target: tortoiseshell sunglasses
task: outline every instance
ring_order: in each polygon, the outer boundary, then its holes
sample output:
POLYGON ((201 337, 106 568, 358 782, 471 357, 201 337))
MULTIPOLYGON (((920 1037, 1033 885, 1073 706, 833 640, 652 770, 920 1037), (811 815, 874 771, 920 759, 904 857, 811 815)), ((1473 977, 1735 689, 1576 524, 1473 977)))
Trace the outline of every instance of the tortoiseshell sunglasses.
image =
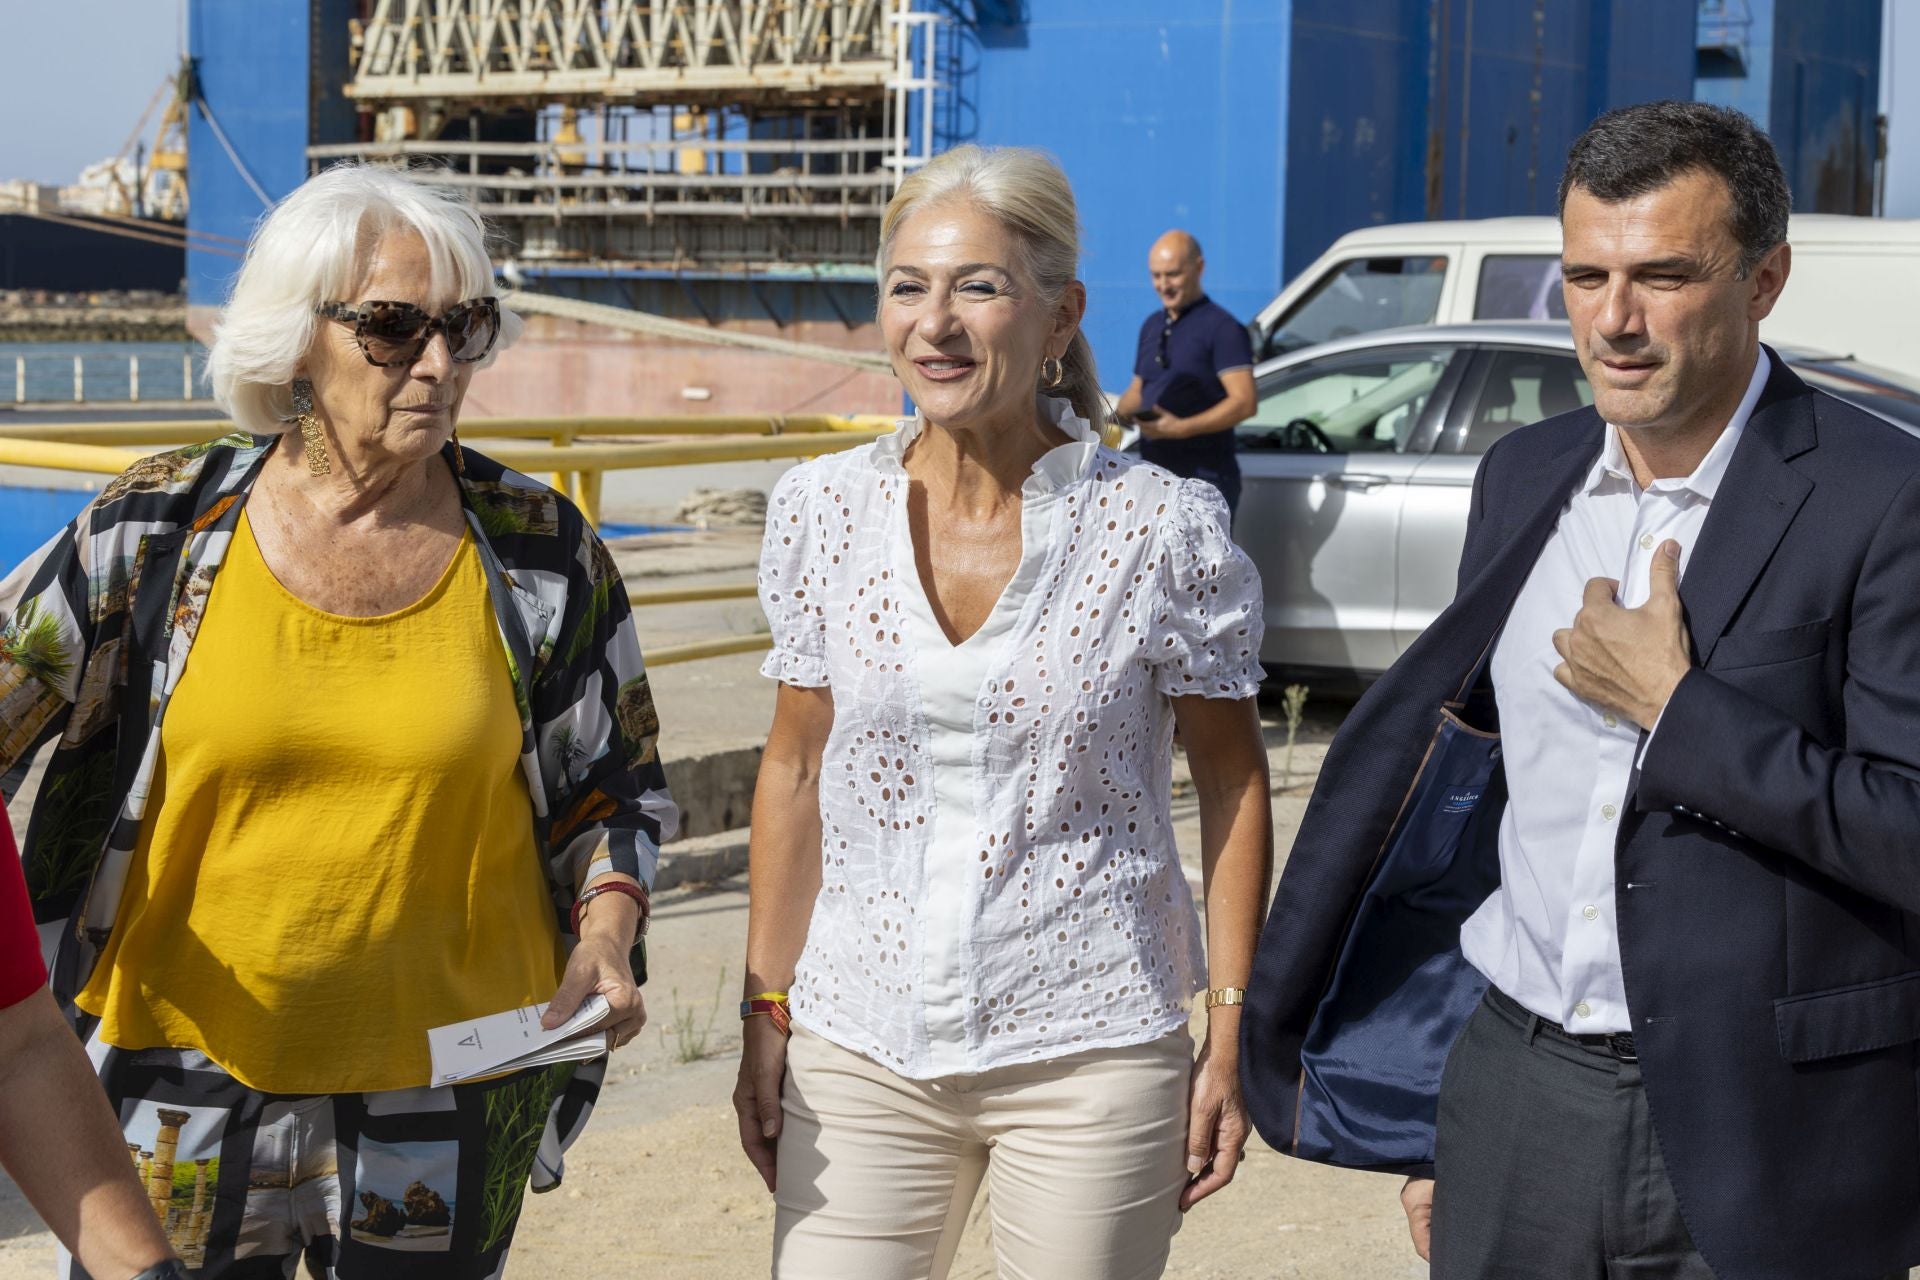
POLYGON ((469 364, 483 359, 491 350, 499 334, 499 299, 489 296, 463 301, 436 318, 412 303, 374 300, 361 303, 327 302, 316 308, 317 315, 353 326, 355 340, 370 364, 385 368, 408 366, 419 360, 436 331, 445 335, 452 360, 469 364))

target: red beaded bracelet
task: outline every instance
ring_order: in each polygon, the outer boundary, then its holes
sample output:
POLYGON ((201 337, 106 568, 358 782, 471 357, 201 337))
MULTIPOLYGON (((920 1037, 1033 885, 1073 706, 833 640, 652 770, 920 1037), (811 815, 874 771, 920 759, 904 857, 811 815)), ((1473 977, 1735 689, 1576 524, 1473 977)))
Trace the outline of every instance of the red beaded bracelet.
POLYGON ((594 885, 584 890, 577 898, 572 908, 571 919, 571 929, 577 936, 584 909, 592 899, 604 893, 612 892, 631 898, 639 905, 640 913, 637 936, 646 936, 650 919, 650 898, 646 888, 621 880, 609 880, 594 885))

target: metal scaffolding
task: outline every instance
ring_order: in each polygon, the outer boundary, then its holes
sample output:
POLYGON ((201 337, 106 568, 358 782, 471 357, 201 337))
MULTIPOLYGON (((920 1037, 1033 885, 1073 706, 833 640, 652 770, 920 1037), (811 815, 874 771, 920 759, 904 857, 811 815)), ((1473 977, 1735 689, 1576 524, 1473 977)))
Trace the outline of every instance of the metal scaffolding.
POLYGON ((683 102, 711 94, 732 101, 745 96, 878 91, 893 75, 893 37, 887 19, 897 0, 378 0, 362 30, 351 97, 384 100, 475 95, 538 96, 551 101, 670 93, 683 102))
POLYGON ((915 0, 375 0, 352 32, 354 76, 345 93, 362 112, 362 141, 309 147, 315 167, 344 157, 439 163, 455 184, 469 187, 513 238, 512 255, 524 261, 719 269, 767 264, 855 264, 870 261, 880 214, 898 181, 933 154, 938 45, 945 18, 915 0))

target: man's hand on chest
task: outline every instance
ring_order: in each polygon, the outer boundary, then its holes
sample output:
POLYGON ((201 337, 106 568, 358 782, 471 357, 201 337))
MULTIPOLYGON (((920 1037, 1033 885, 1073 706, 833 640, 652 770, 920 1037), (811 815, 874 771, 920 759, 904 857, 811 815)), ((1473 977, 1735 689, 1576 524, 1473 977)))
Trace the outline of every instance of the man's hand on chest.
POLYGON ((1649 595, 1645 605, 1629 610, 1616 603, 1617 582, 1599 577, 1588 582, 1582 606, 1570 627, 1554 632, 1553 643, 1562 660, 1554 672, 1556 680, 1584 700, 1622 715, 1650 730, 1677 686, 1692 666, 1691 645, 1678 589, 1680 546, 1671 540, 1661 546, 1650 568, 1649 595))

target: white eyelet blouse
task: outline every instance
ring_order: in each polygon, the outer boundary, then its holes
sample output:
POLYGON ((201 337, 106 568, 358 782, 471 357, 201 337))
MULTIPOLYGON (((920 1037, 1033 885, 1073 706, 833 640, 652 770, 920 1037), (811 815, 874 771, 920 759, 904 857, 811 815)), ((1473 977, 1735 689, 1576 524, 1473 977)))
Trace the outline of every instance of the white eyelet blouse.
POLYGON ((762 674, 799 687, 830 687, 836 709, 820 777, 823 876, 789 1001, 796 1022, 909 1078, 927 1079, 1153 1040, 1185 1024, 1188 1000, 1204 983, 1203 937, 1168 819, 1173 695, 1246 699, 1258 691, 1262 608, 1256 570, 1229 538, 1227 508, 1215 489, 1105 449, 1062 399, 1040 400, 1071 441, 1042 456, 1023 488, 1021 563, 980 631, 954 646, 933 618, 915 568, 901 458, 921 427, 914 419, 876 443, 793 467, 771 496, 758 585, 774 641, 762 674))

